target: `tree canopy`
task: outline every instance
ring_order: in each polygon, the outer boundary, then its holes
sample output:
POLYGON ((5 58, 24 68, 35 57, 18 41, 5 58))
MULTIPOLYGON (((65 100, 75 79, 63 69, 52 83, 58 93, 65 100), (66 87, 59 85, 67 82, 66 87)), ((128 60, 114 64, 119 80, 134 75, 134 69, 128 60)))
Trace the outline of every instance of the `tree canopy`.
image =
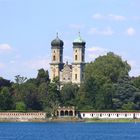
POLYGON ((32 78, 28 79, 25 77, 19 75, 15 76, 15 82, 11 82, 1 77, 0 80, 0 110, 15 110, 24 111, 35 110, 46 111, 48 115, 54 114, 58 106, 75 106, 79 108, 77 109, 84 110, 140 110, 140 76, 136 77, 130 77, 129 72, 131 69, 130 65, 125 61, 123 61, 121 57, 109 51, 106 55, 97 57, 94 62, 87 63, 85 66, 83 75, 84 75, 83 81, 79 88, 76 84, 69 83, 65 84, 62 88, 60 88, 59 77, 56 77, 51 83, 49 77, 49 72, 43 69, 39 69, 36 78, 32 78))

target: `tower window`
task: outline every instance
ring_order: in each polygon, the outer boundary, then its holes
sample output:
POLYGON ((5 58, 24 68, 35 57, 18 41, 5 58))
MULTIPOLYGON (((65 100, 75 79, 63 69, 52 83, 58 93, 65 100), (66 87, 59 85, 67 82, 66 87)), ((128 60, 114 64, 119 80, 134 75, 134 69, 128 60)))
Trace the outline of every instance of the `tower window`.
POLYGON ((77 80, 77 74, 75 74, 75 80, 77 80))
POLYGON ((77 52, 77 50, 74 51, 77 52))
POLYGON ((75 55, 75 60, 77 60, 77 55, 75 55))
POLYGON ((56 59, 55 54, 53 57, 53 61, 57 60, 56 59))

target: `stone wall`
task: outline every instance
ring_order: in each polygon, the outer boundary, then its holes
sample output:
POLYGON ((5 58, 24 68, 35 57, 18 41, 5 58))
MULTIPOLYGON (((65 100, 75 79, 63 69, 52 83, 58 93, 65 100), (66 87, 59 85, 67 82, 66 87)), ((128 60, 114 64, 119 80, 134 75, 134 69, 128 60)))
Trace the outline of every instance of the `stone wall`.
POLYGON ((26 120, 24 121, 33 120, 42 120, 46 118, 46 113, 42 112, 29 112, 23 113, 19 112, 21 113, 17 112, 19 113, 15 112, 0 112, 0 120, 13 120, 17 121, 15 120, 19 121, 23 121, 26 120))

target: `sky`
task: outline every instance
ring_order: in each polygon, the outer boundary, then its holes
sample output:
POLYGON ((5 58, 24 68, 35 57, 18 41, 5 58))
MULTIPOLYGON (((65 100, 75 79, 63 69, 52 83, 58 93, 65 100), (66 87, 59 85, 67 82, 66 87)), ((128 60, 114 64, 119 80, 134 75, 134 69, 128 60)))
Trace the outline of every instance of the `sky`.
POLYGON ((70 64, 73 60, 72 59, 72 43, 74 39, 78 37, 78 32, 80 31, 81 36, 86 42, 86 62, 94 61, 98 56, 104 55, 108 52, 113 52, 118 55, 122 57, 123 60, 128 62, 131 66, 130 76, 140 76, 140 7, 140 0, 72 0, 68 1, 64 0, 0 0, 0 77, 2 77, 13 81, 16 75, 20 75, 25 77, 30 78, 36 77, 38 69, 43 68, 46 70, 49 70, 49 64, 51 60, 51 41, 56 38, 56 34, 58 31, 59 36, 64 42, 64 62, 69 61, 70 64))

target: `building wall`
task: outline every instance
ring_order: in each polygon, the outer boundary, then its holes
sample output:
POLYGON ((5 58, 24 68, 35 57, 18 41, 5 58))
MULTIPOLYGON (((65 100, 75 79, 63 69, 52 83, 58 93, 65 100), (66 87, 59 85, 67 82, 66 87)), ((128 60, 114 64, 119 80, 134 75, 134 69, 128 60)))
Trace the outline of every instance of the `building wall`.
POLYGON ((63 83, 68 83, 72 82, 72 71, 69 65, 67 63, 62 70, 60 72, 60 81, 63 85, 63 83))
POLYGON ((50 77, 51 81, 55 78, 53 77, 57 77, 58 76, 59 78, 60 74, 59 65, 57 63, 56 65, 52 64, 50 66, 50 77))
POLYGON ((140 118, 140 113, 138 112, 133 112, 135 113, 129 112, 81 112, 80 114, 81 118, 93 118, 108 119, 114 119, 125 118, 123 119, 127 118, 131 118, 129 119, 136 118, 140 118))
POLYGON ((42 112, 32 112, 24 113, 10 112, 0 112, 0 119, 13 119, 22 120, 37 119, 45 119, 46 117, 46 113, 42 112))
POLYGON ((81 82, 81 68, 80 64, 73 64, 72 67, 72 83, 80 84, 81 82), (76 75, 77 75, 77 76, 76 77, 76 75))

